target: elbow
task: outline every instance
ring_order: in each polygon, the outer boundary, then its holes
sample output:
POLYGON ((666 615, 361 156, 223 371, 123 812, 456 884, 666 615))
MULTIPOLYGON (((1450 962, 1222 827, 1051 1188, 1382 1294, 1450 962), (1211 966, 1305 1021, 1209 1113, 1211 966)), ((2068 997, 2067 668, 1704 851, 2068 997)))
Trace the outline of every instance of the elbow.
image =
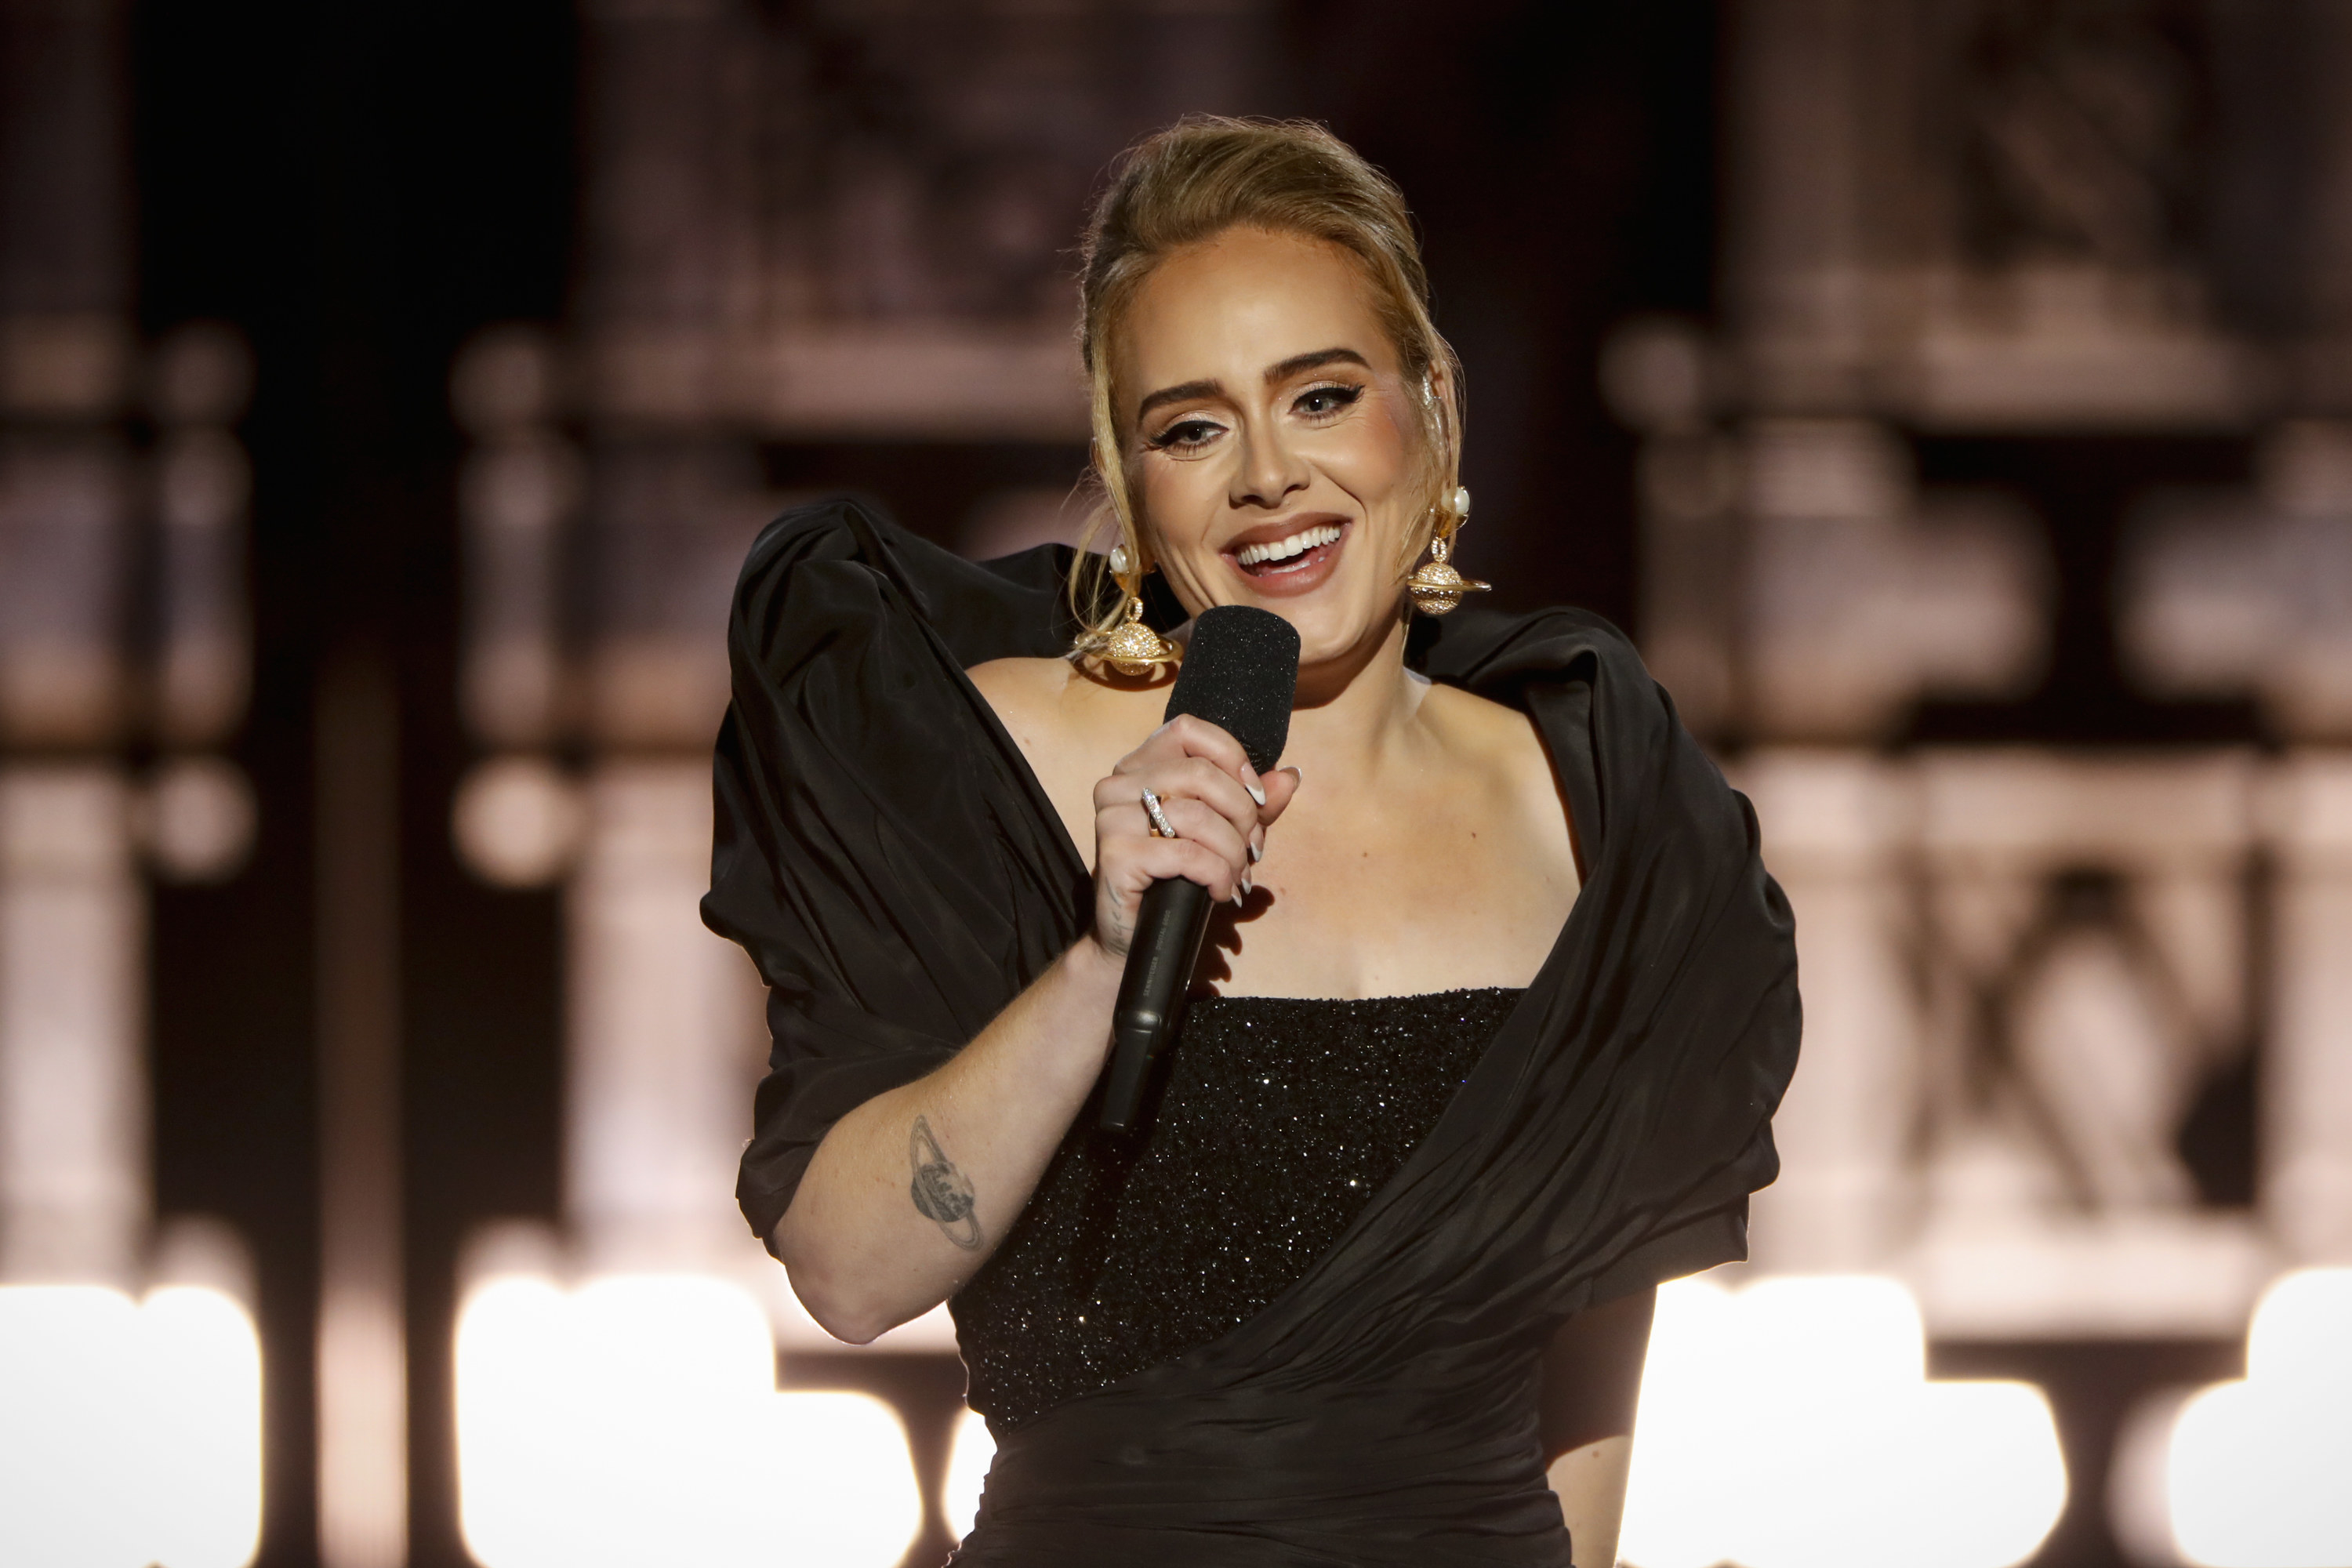
POLYGON ((794 1279, 793 1289, 813 1319, 830 1337, 851 1346, 865 1346, 896 1325, 881 1313, 827 1297, 822 1292, 806 1289, 794 1279))
POLYGON ((903 1313, 894 1313, 871 1290, 861 1290, 851 1281, 784 1244, 781 1226, 773 1253, 783 1266, 794 1295, 815 1323, 830 1337, 851 1345, 864 1346, 907 1320, 903 1313))
POLYGON ((871 1302, 851 1301, 823 1289, 803 1285, 799 1276, 785 1268, 785 1278, 793 1280, 793 1291, 824 1331, 844 1344, 871 1344, 907 1320, 881 1310, 871 1302))

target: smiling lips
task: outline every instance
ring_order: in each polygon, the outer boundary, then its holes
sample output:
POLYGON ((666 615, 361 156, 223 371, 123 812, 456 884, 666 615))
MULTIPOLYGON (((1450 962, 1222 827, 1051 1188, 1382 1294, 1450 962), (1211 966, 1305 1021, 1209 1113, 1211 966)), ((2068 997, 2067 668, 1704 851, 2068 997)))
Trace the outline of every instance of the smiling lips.
POLYGON ((1281 537, 1241 545, 1228 552, 1237 568, 1262 591, 1284 594, 1307 592, 1320 583, 1337 556, 1346 531, 1343 524, 1319 521, 1281 537))
POLYGON ((1268 542, 1249 544, 1235 552, 1236 561, 1245 568, 1255 567, 1263 563, 1277 563, 1303 554, 1313 548, 1337 542, 1342 531, 1335 524, 1322 524, 1309 527, 1286 538, 1268 542))

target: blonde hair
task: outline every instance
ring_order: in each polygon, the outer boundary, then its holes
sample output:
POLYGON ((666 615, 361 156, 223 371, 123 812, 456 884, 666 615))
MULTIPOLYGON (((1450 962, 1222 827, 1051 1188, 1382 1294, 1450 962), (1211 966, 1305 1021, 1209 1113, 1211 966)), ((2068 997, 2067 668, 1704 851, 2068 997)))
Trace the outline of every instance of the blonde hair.
MULTIPOLYGON (((1431 318, 1427 279, 1408 208, 1397 185, 1328 130, 1315 122, 1192 116, 1134 144, 1119 160, 1110 185, 1096 206, 1083 240, 1079 348, 1090 384, 1093 465, 1102 500, 1087 531, 1089 544, 1107 523, 1118 528, 1138 584, 1152 560, 1129 487, 1117 423, 1108 343, 1118 318, 1145 278, 1168 255, 1239 226, 1316 239, 1337 246, 1355 259, 1371 290, 1375 310, 1409 383, 1421 389, 1425 500, 1397 572, 1400 582, 1450 516, 1450 499, 1458 482, 1461 444, 1460 364, 1431 318)), ((1104 593, 1105 558, 1083 548, 1073 562, 1068 592, 1078 618, 1098 633, 1108 631, 1121 614, 1121 596, 1104 593)))

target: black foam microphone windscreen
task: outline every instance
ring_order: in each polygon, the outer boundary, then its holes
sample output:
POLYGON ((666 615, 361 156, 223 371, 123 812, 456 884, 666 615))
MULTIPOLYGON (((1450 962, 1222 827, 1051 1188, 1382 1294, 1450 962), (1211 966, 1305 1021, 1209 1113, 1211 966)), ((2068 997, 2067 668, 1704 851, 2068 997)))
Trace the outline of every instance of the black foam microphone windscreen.
MULTIPOLYGON (((1275 769, 1286 742, 1301 644, 1291 624, 1272 613, 1248 606, 1225 605, 1198 616, 1166 710, 1168 719, 1188 714, 1215 723, 1239 741, 1259 774, 1275 769)), ((1106 1130, 1126 1131, 1136 1124, 1150 1065, 1172 1037, 1205 931, 1211 904, 1206 888, 1181 878, 1155 880, 1142 897, 1114 1013, 1113 1038, 1098 1124, 1106 1130)))
POLYGON ((1166 719, 1190 714, 1218 724, 1241 742, 1259 773, 1273 771, 1285 747, 1295 694, 1300 644, 1297 629, 1279 616, 1246 605, 1222 605, 1206 610, 1198 617, 1167 705, 1166 719))

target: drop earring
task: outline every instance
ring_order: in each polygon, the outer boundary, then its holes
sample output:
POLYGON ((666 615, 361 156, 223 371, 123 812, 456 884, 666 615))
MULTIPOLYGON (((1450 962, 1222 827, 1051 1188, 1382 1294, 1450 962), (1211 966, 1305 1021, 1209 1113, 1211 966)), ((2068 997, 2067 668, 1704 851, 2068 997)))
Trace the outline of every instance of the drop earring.
POLYGON ((1489 591, 1489 584, 1464 577, 1449 560, 1452 538, 1468 520, 1470 498, 1466 487, 1457 487, 1439 508, 1439 521, 1430 542, 1430 558, 1407 578, 1405 585, 1417 612, 1439 617, 1457 609, 1467 594, 1489 591))
POLYGON ((1135 679, 1150 676, 1164 666, 1180 662, 1181 651, 1144 622, 1139 574, 1132 574, 1133 557, 1124 541, 1111 550, 1108 563, 1125 595, 1124 612, 1118 625, 1108 632, 1094 631, 1080 638, 1077 651, 1097 659, 1123 676, 1135 679))

